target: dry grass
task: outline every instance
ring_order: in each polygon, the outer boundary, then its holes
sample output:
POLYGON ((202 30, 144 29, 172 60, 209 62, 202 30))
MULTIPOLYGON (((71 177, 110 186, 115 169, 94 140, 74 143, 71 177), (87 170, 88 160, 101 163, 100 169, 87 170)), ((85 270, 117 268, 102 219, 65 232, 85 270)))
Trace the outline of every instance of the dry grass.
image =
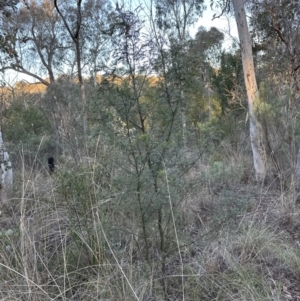
POLYGON ((164 208, 164 217, 170 220, 169 226, 165 229, 167 244, 167 254, 161 254, 155 222, 147 223, 150 248, 150 259, 147 263, 144 256, 145 249, 140 222, 128 208, 124 194, 111 194, 109 198, 100 198, 103 193, 95 168, 87 175, 84 168, 73 177, 82 177, 83 185, 90 185, 88 191, 81 187, 67 200, 62 191, 63 182, 58 174, 52 178, 42 172, 23 173, 17 181, 17 186, 7 207, 3 207, 0 222, 1 227, 0 246, 0 300, 217 300, 300 300, 300 260, 299 220, 300 208, 296 203, 292 187, 286 191, 243 181, 244 172, 239 163, 224 166, 209 165, 197 165, 186 175, 190 185, 183 200, 175 206, 172 202, 172 193, 169 191, 169 200, 164 208), (166 257, 162 271, 162 256, 166 257), (86 194, 80 195, 82 188, 86 194))

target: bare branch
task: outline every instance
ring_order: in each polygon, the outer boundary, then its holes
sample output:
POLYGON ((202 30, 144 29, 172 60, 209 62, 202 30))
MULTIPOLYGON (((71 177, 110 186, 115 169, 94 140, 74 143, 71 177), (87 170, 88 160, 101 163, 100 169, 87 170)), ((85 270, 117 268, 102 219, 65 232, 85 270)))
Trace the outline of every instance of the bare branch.
POLYGON ((54 0, 54 4, 56 9, 58 13, 62 19, 64 24, 72 39, 74 40, 74 36, 67 22, 66 21, 66 20, 60 10, 57 3, 57 0, 54 0))
POLYGON ((6 70, 14 70, 14 71, 22 73, 30 76, 38 80, 43 84, 49 87, 50 83, 37 75, 28 71, 21 66, 17 65, 13 65, 13 66, 4 67, 0 69, 0 72, 4 72, 6 70))
MULTIPOLYGON (((225 14, 225 13, 229 13, 230 9, 230 0, 223 0, 224 5, 222 10, 220 14, 218 15, 214 14, 212 20, 219 18, 225 14)), ((213 4, 213 1, 211 1, 211 5, 210 5, 212 9, 213 4)))

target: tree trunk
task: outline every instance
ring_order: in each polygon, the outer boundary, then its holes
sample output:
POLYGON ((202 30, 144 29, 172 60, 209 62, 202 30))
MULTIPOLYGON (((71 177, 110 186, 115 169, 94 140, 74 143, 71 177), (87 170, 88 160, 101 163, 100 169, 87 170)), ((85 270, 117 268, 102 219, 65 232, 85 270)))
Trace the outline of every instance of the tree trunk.
POLYGON ((260 181, 264 180, 266 173, 266 153, 264 143, 262 126, 257 117, 257 107, 259 100, 259 94, 256 81, 254 67, 252 51, 252 46, 248 28, 244 6, 244 0, 233 0, 233 4, 241 48, 244 77, 247 92, 249 116, 251 145, 253 154, 254 166, 257 180, 260 181))
POLYGON ((13 177, 12 166, 9 157, 8 153, 5 148, 4 143, 2 139, 2 133, 0 130, 0 167, 1 171, 0 184, 0 203, 1 205, 5 205, 7 201, 7 192, 11 192, 13 185, 13 177))

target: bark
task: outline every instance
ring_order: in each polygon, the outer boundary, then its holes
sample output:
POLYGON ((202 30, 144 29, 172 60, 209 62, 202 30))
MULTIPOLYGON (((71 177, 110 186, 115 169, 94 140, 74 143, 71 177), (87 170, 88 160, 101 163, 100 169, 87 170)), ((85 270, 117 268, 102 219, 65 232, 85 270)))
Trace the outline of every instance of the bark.
POLYGON ((244 77, 248 100, 248 105, 250 129, 250 136, 253 155, 254 166, 257 180, 260 181, 264 180, 266 173, 266 154, 263 136, 263 129, 261 124, 258 119, 258 113, 257 106, 259 102, 259 94, 255 75, 252 51, 252 45, 249 33, 245 11, 244 6, 244 0, 233 0, 233 4, 241 48, 244 77))
POLYGON ((4 195, 12 189, 13 181, 13 175, 11 161, 10 163, 9 155, 5 148, 4 143, 2 139, 2 133, 0 130, 0 163, 1 175, 0 182, 1 180, 0 187, 0 196, 2 203, 3 201, 4 195))

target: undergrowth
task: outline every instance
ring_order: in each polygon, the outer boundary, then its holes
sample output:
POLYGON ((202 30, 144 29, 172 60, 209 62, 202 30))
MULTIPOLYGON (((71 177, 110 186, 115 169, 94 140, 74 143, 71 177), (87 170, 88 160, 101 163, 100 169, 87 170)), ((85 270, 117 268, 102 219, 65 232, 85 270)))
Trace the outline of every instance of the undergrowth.
POLYGON ((245 167, 240 163, 213 162, 203 163, 198 162, 181 178, 185 186, 174 188, 172 174, 166 169, 158 181, 166 187, 159 197, 164 201, 159 202, 149 187, 141 197, 148 201, 141 204, 142 208, 137 205, 135 192, 131 187, 136 179, 129 173, 126 179, 117 159, 103 164, 96 158, 84 159, 78 164, 63 160, 55 174, 51 176, 43 169, 27 172, 25 167, 17 174, 14 190, 2 207, 0 225, 0 300, 299 300, 300 260, 299 224, 300 207, 296 204, 292 186, 286 191, 243 181, 245 167), (157 223, 157 213, 161 216, 161 228, 157 223))

